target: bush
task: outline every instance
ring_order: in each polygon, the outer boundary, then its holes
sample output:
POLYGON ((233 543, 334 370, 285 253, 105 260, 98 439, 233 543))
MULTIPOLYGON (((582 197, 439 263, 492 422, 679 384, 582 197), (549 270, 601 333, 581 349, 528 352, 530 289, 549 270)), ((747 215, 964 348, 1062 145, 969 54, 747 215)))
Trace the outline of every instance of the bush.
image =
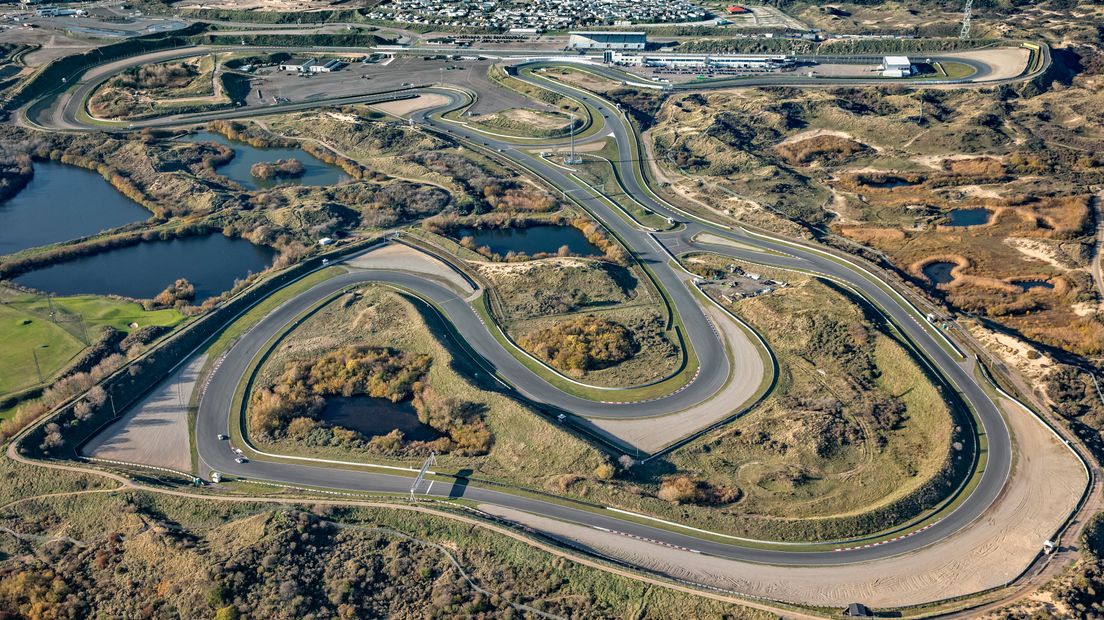
POLYGON ((658 498, 675 504, 690 503, 701 503, 707 498, 702 484, 684 475, 664 479, 657 494, 658 498))
POLYGON ((632 357, 639 348, 628 329, 619 323, 592 315, 587 315, 526 334, 518 340, 522 347, 561 370, 578 374, 615 365, 632 357))
POLYGON ((281 159, 274 162, 259 162, 253 165, 250 171, 252 176, 258 179, 265 180, 297 178, 303 176, 305 172, 305 166, 297 159, 292 158, 288 159, 281 159))
POLYGON ((289 425, 298 418, 313 419, 323 410, 326 396, 347 396, 365 395, 397 402, 411 397, 419 382, 428 371, 431 359, 428 355, 413 355, 387 348, 375 347, 345 347, 314 360, 304 360, 288 362, 283 373, 273 386, 255 391, 251 399, 249 413, 250 427, 262 437, 278 437, 293 431, 302 436, 311 430, 306 422, 296 422, 294 429, 289 425))

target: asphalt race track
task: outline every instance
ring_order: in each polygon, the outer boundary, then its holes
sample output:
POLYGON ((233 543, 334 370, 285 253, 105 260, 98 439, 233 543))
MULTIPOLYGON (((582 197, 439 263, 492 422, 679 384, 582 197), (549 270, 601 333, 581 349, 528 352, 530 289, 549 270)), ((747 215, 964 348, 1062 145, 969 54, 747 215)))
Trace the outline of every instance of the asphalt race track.
MULTIPOLYGON (((626 406, 601 404, 566 394, 537 376, 501 347, 466 301, 438 283, 405 272, 356 269, 316 285, 268 315, 227 352, 203 395, 196 424, 196 441, 204 473, 211 470, 246 478, 310 487, 390 493, 408 493, 412 478, 368 469, 337 468, 285 460, 255 460, 239 465, 226 442, 217 440, 217 434, 227 432, 235 391, 256 354, 302 312, 346 287, 366 282, 383 282, 405 289, 433 303, 483 362, 525 398, 549 408, 583 416, 620 417, 662 416, 704 401, 722 387, 729 374, 728 356, 688 285, 689 276, 671 264, 668 255, 703 249, 748 261, 820 274, 849 286, 881 310, 972 409, 988 442, 987 464, 975 489, 954 509, 930 527, 905 538, 857 549, 811 552, 762 549, 707 540, 617 518, 613 513, 518 495, 475 481, 435 482, 427 492, 434 497, 460 497, 596 527, 607 528, 727 558, 775 564, 823 565, 870 561, 912 551, 941 540, 982 517, 1004 487, 1012 462, 1012 441, 998 408, 975 378, 972 361, 953 356, 937 329, 926 323, 904 299, 859 266, 811 247, 707 222, 678 211, 654 195, 640 180, 637 140, 624 115, 609 102, 558 83, 541 81, 541 86, 580 100, 603 113, 595 122, 606 122, 593 139, 613 136, 623 156, 616 164, 627 193, 647 208, 683 223, 677 230, 652 235, 578 187, 565 168, 535 156, 511 142, 502 141, 440 118, 440 113, 469 103, 461 89, 430 87, 410 91, 444 94, 451 102, 442 108, 414 113, 413 122, 519 164, 570 196, 608 227, 654 275, 678 313, 703 372, 687 389, 654 401, 626 406), (736 241, 750 249, 704 245, 694 238, 704 232, 736 241)), ((78 113, 87 96, 113 72, 79 84, 30 121, 57 130, 98 130, 81 123, 78 113)), ((235 110, 219 113, 136 122, 133 127, 186 125, 216 118, 256 115, 256 110, 235 110)), ((263 111, 281 112, 333 104, 333 100, 320 100, 263 111)), ((361 97, 342 99, 342 103, 379 100, 380 94, 367 93, 361 97)), ((139 58, 117 63, 118 70, 144 62, 139 58)), ((762 85, 757 81, 779 79, 740 80, 740 86, 762 85)), ((832 85, 865 82, 833 79, 832 85)))

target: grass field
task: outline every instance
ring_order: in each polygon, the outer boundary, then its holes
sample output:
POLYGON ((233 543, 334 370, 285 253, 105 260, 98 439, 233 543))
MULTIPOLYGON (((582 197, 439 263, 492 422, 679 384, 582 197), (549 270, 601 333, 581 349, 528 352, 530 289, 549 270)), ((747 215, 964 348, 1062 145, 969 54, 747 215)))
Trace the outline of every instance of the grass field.
MULTIPOLYGON (((777 540, 835 539, 883 530, 910 516, 899 513, 885 514, 881 510, 919 492, 938 475, 951 449, 954 422, 936 390, 901 346, 876 326, 854 300, 825 284, 807 276, 743 264, 746 269, 789 284, 770 293, 729 303, 721 295, 733 290, 720 284, 708 284, 705 289, 762 333, 777 356, 780 367, 778 385, 765 402, 745 416, 648 465, 634 469, 612 482, 626 493, 615 495, 614 505, 725 532, 777 540), (664 480, 684 475, 698 487, 698 499, 676 505, 655 497, 664 480)), ((613 491, 582 480, 572 491, 583 494, 605 494, 613 491)), ((694 255, 703 264, 724 269, 732 260, 706 255, 694 255)))
POLYGON ((139 327, 152 326, 173 326, 183 320, 183 315, 175 309, 146 311, 138 303, 90 295, 47 298, 43 296, 0 288, 0 342, 5 343, 0 349, 0 396, 22 390, 48 380, 77 356, 89 343, 94 342, 103 327, 111 327, 122 332, 130 332, 134 323, 139 327), (37 369, 32 351, 36 352, 38 360, 37 369))

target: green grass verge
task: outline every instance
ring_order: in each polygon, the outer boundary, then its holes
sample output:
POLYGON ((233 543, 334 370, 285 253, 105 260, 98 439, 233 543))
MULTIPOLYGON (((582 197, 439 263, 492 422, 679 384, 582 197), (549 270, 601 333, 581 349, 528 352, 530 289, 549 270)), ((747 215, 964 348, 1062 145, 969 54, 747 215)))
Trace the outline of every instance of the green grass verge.
POLYGON ((145 311, 139 303, 91 295, 64 297, 47 297, 29 293, 0 294, 0 342, 5 343, 0 349, 0 396, 32 387, 49 380, 66 366, 97 337, 102 327, 111 327, 122 332, 130 332, 132 322, 140 326, 175 326, 185 318, 175 309, 145 311))

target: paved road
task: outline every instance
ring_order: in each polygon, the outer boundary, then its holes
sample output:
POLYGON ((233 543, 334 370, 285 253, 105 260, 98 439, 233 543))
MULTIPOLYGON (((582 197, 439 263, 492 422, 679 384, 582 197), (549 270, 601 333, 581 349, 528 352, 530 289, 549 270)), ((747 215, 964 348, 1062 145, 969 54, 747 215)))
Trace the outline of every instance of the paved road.
MULTIPOLYGON (((458 496, 600 527, 605 527, 725 557, 751 561, 811 565, 866 561, 902 553, 937 542, 980 517, 1001 491, 1011 466, 1011 440, 999 411, 974 378, 969 364, 962 363, 943 348, 938 335, 910 312, 907 302, 856 267, 848 266, 814 249, 690 219, 662 202, 637 180, 635 155, 617 162, 628 193, 654 211, 687 222, 681 231, 656 235, 659 241, 677 249, 704 248, 741 259, 821 273, 850 285, 882 309, 975 410, 988 441, 988 464, 977 487, 957 509, 930 528, 906 538, 876 546, 839 552, 797 552, 757 549, 702 540, 656 528, 630 523, 606 514, 515 495, 476 485, 434 483, 433 496, 458 496), (741 242, 754 250, 698 244, 693 236, 704 231, 741 242)), ((197 424, 197 442, 202 461, 212 469, 243 476, 302 485, 370 491, 406 492, 411 481, 406 477, 261 460, 239 466, 227 446, 214 435, 224 429, 234 389, 257 347, 298 312, 342 286, 364 280, 386 281, 410 288, 438 303, 456 328, 475 350, 530 398, 580 414, 616 415, 622 408, 602 406, 568 396, 532 375, 485 336, 486 328, 454 294, 408 274, 357 271, 323 283, 276 311, 233 347, 215 375, 201 404, 197 424)), ((681 315, 689 337, 706 371, 690 390, 652 403, 625 408, 626 415, 656 415, 676 410, 707 397, 719 388, 728 372, 722 348, 679 272, 668 265, 667 250, 648 234, 629 223, 605 205, 576 190, 573 195, 622 238, 626 245, 652 269, 681 315)), ((561 168, 519 150, 514 145, 476 134, 465 127, 442 122, 421 111, 415 121, 496 152, 526 166, 562 190, 578 189, 561 168)), ((588 102, 610 119, 609 126, 624 155, 637 153, 634 135, 611 105, 591 95, 580 95, 564 85, 550 87, 588 102)), ((63 124, 81 128, 66 104, 63 124)), ((452 97, 452 107, 461 103, 454 90, 425 89, 452 97)))

